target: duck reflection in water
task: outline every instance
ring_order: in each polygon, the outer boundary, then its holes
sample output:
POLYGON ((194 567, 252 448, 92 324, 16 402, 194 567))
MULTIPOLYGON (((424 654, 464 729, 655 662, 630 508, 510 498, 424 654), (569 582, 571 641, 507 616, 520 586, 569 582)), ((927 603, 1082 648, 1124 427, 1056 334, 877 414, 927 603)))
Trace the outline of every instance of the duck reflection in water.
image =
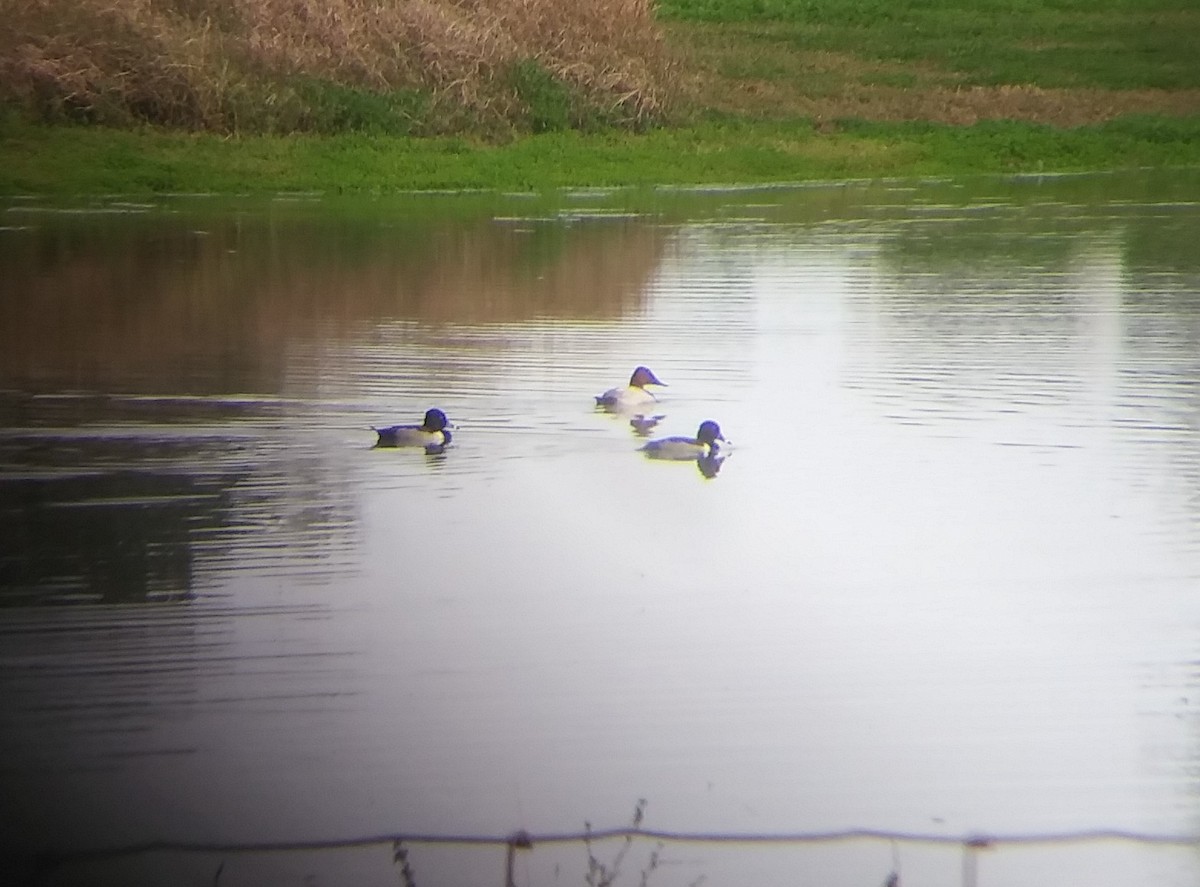
POLYGON ((712 479, 716 477, 726 456, 714 453, 709 455, 700 457, 696 461, 697 468, 705 478, 712 479))
POLYGON ((676 436, 652 440, 639 449, 649 458, 667 461, 694 461, 704 477, 715 477, 725 457, 719 453, 719 443, 727 443, 718 424, 710 419, 700 423, 695 437, 676 436))
POLYGON ((444 412, 436 407, 426 411, 422 425, 399 425, 382 428, 373 428, 378 436, 375 448, 423 447, 428 454, 438 454, 443 453, 452 440, 450 429, 452 428, 444 412))
POLYGON ((651 432, 666 416, 662 414, 648 416, 640 413, 630 418, 629 423, 631 428, 635 434, 640 437, 647 437, 651 432))

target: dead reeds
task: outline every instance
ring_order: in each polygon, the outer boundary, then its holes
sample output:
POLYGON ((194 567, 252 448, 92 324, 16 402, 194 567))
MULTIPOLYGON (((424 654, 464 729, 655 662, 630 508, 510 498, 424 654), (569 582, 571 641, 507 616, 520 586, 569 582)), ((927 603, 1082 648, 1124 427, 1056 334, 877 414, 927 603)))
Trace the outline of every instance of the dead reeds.
POLYGON ((120 123, 135 121, 221 131, 285 131, 359 128, 417 132, 530 128, 532 122, 585 127, 591 124, 642 125, 660 118, 670 100, 673 65, 649 0, 357 0, 0 0, 0 101, 21 106, 45 118, 120 123))

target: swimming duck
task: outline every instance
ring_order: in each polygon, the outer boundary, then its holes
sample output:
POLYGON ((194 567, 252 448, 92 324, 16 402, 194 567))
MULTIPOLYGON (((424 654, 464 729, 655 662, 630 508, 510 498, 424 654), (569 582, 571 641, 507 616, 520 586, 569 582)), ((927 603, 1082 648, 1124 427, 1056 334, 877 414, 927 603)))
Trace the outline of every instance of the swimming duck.
POLYGON ((710 419, 700 423, 695 439, 680 436, 657 439, 649 442, 639 449, 649 457, 656 459, 687 461, 710 458, 715 454, 718 448, 718 441, 725 442, 718 424, 710 419))
POLYGON ((426 411, 422 425, 400 425, 383 428, 374 428, 378 436, 377 447, 389 447, 420 446, 429 449, 439 449, 450 443, 451 439, 448 420, 444 412, 439 409, 434 408, 426 411))
POLYGON ((656 402, 654 395, 645 389, 646 384, 666 387, 666 383, 661 382, 649 368, 640 365, 633 372, 627 386, 613 388, 595 397, 597 405, 610 409, 619 409, 632 408, 656 402))

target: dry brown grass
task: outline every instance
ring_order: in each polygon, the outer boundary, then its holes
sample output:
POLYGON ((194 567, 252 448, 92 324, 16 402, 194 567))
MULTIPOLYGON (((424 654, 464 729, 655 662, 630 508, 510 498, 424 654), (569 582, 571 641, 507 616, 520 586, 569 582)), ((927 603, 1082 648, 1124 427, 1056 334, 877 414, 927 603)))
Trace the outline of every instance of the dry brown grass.
POLYGON ((430 133, 465 130, 486 132, 595 123, 634 126, 714 110, 761 119, 803 117, 822 123, 847 118, 893 121, 918 120, 962 124, 1003 117, 1072 127, 1132 113, 1200 114, 1200 89, 1049 89, 1032 85, 966 86, 955 73, 924 62, 902 64, 807 48, 792 38, 788 25, 675 23, 665 29, 654 19, 653 0, 72 0, 0 0, 0 102, 23 105, 45 119, 77 119, 123 124, 140 121, 221 132, 368 129, 430 133))
POLYGON ((1095 88, 1054 89, 1025 84, 990 86, 965 86, 957 74, 926 63, 905 63, 863 59, 849 54, 799 48, 784 41, 760 39, 773 34, 771 26, 710 25, 691 23, 671 26, 667 35, 687 62, 687 75, 681 86, 682 103, 695 109, 712 110, 761 118, 808 118, 820 125, 842 119, 889 121, 928 121, 966 126, 983 120, 1012 119, 1068 127, 1098 123, 1129 114, 1190 115, 1200 113, 1200 89, 1133 89, 1115 90, 1095 88), (753 69, 746 69, 746 58, 753 58, 753 69))
POLYGON ((966 126, 984 120, 1019 120, 1064 127, 1094 124, 1131 114, 1156 114, 1182 116, 1200 113, 1200 90, 1157 90, 1049 89, 1026 85, 1014 86, 931 87, 916 89, 874 84, 850 84, 838 91, 817 95, 787 88, 775 82, 747 80, 724 87, 724 101, 707 106, 732 113, 755 113, 760 117, 806 117, 821 125, 845 119, 884 121, 928 121, 966 126))
POLYGON ((20 102, 44 115, 118 121, 131 119, 220 130, 303 128, 303 111, 287 110, 296 100, 296 82, 323 83, 379 93, 416 90, 426 97, 429 128, 465 113, 479 122, 519 120, 528 99, 512 84, 513 66, 534 62, 561 84, 582 113, 592 112, 610 120, 641 123, 661 115, 670 98, 672 64, 648 0, 604 0, 575 4, 555 0, 0 0, 0 99, 20 102))

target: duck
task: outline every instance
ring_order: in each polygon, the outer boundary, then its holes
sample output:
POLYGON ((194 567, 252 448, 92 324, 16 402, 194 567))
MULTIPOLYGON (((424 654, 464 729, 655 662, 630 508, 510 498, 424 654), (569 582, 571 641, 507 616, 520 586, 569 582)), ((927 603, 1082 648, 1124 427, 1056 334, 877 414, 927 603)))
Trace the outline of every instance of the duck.
POLYGON ((426 411, 422 425, 399 425, 383 428, 373 428, 379 437, 375 447, 394 447, 419 446, 428 449, 441 449, 451 442, 450 425, 444 412, 436 407, 426 411))
POLYGON ((699 425, 696 436, 692 438, 680 436, 662 438, 650 441, 640 448, 649 458, 678 461, 692 461, 713 458, 718 450, 718 442, 726 442, 717 422, 708 419, 699 425))
POLYGON ((633 372, 627 386, 609 389, 602 394, 595 396, 596 404, 610 410, 633 408, 656 402, 657 398, 644 387, 648 385, 667 387, 665 382, 660 381, 650 369, 644 366, 638 366, 633 372))

